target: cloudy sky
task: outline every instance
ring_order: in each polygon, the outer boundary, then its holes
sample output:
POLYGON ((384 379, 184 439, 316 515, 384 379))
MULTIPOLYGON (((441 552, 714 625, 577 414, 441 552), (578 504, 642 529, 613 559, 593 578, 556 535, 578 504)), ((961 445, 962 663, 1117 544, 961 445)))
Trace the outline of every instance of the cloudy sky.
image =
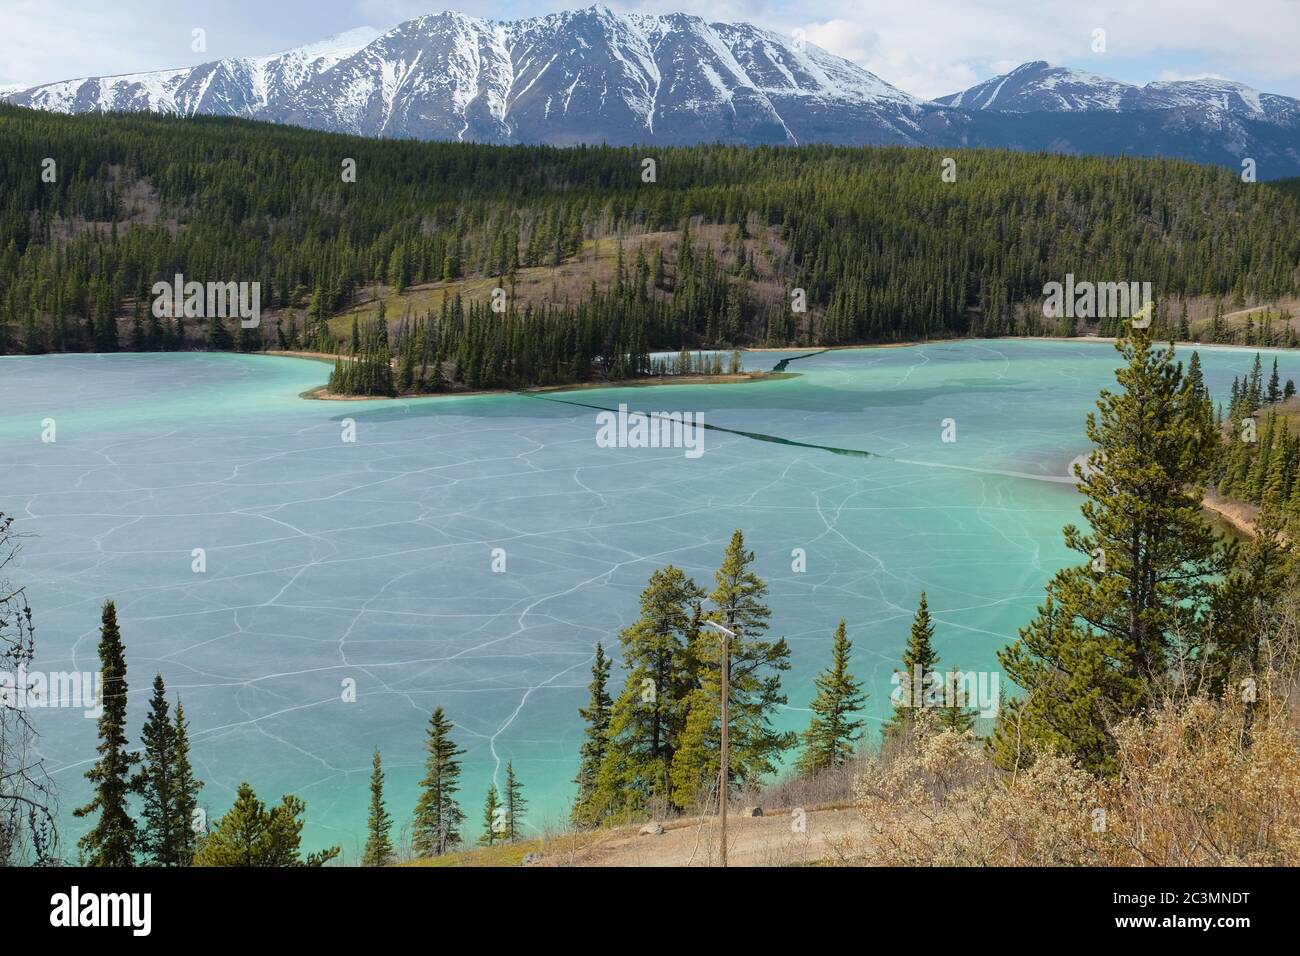
MULTIPOLYGON (((1266 91, 1300 97, 1300 0, 1102 0, 637 0, 605 2, 620 12, 687 12, 718 20, 744 20, 784 33, 803 28, 810 41, 857 62, 909 93, 928 98, 953 92, 1028 60, 1041 59, 1138 83, 1212 75, 1239 80, 1266 91), (1105 52, 1093 52, 1093 35, 1105 30, 1105 52)), ((222 57, 271 53, 364 25, 383 30, 413 16, 448 9, 506 20, 587 5, 583 0, 551 2, 544 0, 431 0, 112 0, 0 0, 0 86, 184 66, 222 57), (191 51, 193 29, 206 29, 207 53, 191 51)))

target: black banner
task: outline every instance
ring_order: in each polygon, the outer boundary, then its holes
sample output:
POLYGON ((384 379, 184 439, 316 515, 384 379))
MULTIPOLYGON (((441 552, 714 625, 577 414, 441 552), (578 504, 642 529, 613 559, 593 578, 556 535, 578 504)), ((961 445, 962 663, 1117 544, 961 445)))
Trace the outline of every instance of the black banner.
POLYGON ((1105 870, 804 868, 661 869, 481 868, 404 867, 365 869, 331 868, 287 870, 187 869, 100 870, 61 868, 0 871, 0 890, 8 904, 8 939, 40 938, 57 952, 60 941, 82 946, 92 934, 129 946, 199 940, 208 945, 228 938, 291 943, 377 942, 414 925, 439 925, 444 939, 500 938, 502 934, 573 937, 594 929, 629 930, 629 921, 669 919, 704 923, 718 913, 728 935, 769 941, 772 930, 843 926, 859 933, 877 923, 894 931, 911 926, 917 946, 986 943, 1044 931, 1059 939, 1202 937, 1227 944, 1258 929, 1280 931, 1287 923, 1282 907, 1292 872, 1233 869, 1197 870, 1147 869, 1105 870))

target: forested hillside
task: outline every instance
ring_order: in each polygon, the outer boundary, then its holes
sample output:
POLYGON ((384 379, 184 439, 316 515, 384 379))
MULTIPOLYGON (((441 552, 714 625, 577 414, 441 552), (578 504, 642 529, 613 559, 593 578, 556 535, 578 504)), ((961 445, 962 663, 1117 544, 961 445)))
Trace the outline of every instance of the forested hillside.
POLYGON ((1242 182, 1228 171, 1179 162, 955 151, 955 181, 945 181, 941 152, 899 148, 800 148, 566 149, 368 140, 235 120, 124 115, 62 116, 0 106, 0 352, 281 347, 346 351, 328 319, 375 293, 479 277, 475 295, 444 296, 440 309, 387 314, 385 327, 362 337, 377 349, 440 357, 480 384, 512 385, 644 373, 649 349, 757 344, 831 344, 973 334, 1072 333, 1072 320, 1044 320, 1038 305, 1047 281, 1151 282, 1157 299, 1218 296, 1229 309, 1294 295, 1300 286, 1300 206, 1282 190, 1242 182), (262 320, 257 330, 195 317, 179 322, 152 317, 150 286, 177 274, 202 282, 260 282, 262 320), (565 263, 611 237, 618 241, 618 265, 606 281, 523 303, 511 298, 521 271, 565 263), (672 244, 638 240, 671 234, 672 244))

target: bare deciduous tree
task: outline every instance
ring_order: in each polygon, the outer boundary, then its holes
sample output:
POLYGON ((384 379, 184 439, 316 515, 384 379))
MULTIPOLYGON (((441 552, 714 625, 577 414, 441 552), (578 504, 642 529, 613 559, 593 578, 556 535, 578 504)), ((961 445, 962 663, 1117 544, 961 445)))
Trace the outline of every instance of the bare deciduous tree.
POLYGON ((33 615, 23 587, 10 583, 5 574, 18 555, 21 535, 12 529, 14 519, 0 511, 0 866, 28 863, 46 865, 57 861, 57 835, 53 809, 54 791, 35 745, 36 734, 27 709, 27 670, 35 656, 33 615))

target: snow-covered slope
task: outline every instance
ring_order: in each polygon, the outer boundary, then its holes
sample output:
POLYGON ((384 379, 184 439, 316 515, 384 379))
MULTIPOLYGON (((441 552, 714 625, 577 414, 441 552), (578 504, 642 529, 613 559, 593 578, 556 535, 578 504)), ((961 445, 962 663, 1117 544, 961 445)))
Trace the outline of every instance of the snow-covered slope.
POLYGON ((1268 122, 1294 122, 1300 114, 1300 101, 1281 95, 1262 93, 1238 82, 1214 78, 1180 81, 1159 81, 1140 86, 1085 72, 1036 61, 1023 64, 1009 73, 986 80, 964 91, 939 98, 937 103, 966 109, 1023 112, 1111 111, 1190 109, 1209 115, 1234 116, 1268 122))
POLYGON ((919 118, 930 107, 854 64, 812 46, 745 24, 709 23, 694 15, 618 15, 600 6, 515 21, 492 21, 449 11, 410 20, 383 34, 364 28, 315 44, 271 56, 222 60, 192 68, 48 84, 9 95, 12 103, 65 112, 144 110, 185 115, 200 113, 243 116, 356 134, 501 143, 540 142, 565 145, 583 142, 684 144, 705 141, 794 144, 813 140, 851 143, 918 142, 919 118))
POLYGON ((191 68, 63 81, 0 95, 18 105, 72 113, 116 110, 237 116, 360 135, 500 143, 684 145, 703 142, 794 145, 810 143, 966 146, 1173 157, 1238 166, 1245 156, 1257 160, 1263 177, 1300 175, 1300 102, 1219 78, 1135 85, 1037 60, 932 103, 914 98, 853 63, 809 44, 743 23, 709 22, 697 16, 616 14, 601 5, 509 22, 445 12, 412 19, 382 33, 365 27, 310 45, 268 56, 223 59, 191 68))

